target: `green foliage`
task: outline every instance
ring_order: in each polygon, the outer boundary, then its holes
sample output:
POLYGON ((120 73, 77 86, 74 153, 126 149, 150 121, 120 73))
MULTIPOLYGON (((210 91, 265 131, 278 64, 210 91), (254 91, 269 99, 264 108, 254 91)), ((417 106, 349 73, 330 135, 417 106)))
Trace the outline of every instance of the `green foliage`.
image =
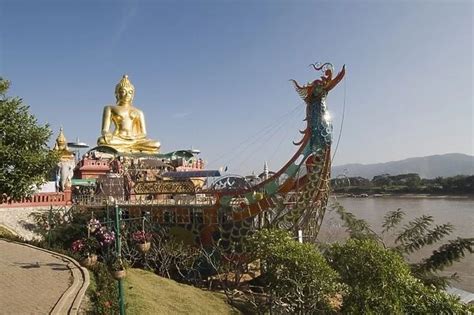
POLYGON ((264 268, 263 278, 271 298, 271 304, 278 307, 285 312, 310 314, 336 311, 342 301, 342 297, 345 291, 345 286, 339 283, 337 273, 332 270, 318 250, 311 244, 302 244, 296 241, 285 231, 276 229, 272 230, 265 229, 257 232, 249 239, 248 247, 253 259, 262 261, 264 268))
POLYGON ((466 252, 473 253, 474 238, 469 238, 465 239, 461 238, 457 238, 456 240, 451 240, 446 244, 442 245, 439 249, 434 251, 432 255, 428 258, 424 259, 420 264, 416 264, 415 267, 418 271, 432 271, 441 270, 464 257, 466 252))
POLYGON ((399 254, 392 250, 386 249, 374 240, 367 239, 363 240, 351 239, 344 244, 336 244, 326 253, 331 266, 339 273, 343 282, 349 286, 349 293, 344 299, 342 313, 353 314, 460 314, 467 312, 467 307, 460 303, 458 299, 435 288, 425 286, 411 274, 410 268, 399 254))
POLYGON ((384 216, 384 220, 382 226, 383 227, 382 234, 387 232, 397 226, 403 219, 405 215, 405 213, 400 209, 402 208, 398 208, 397 210, 389 212, 384 216))
POLYGON ((351 238, 364 239, 368 238, 375 239, 379 239, 378 235, 371 229, 369 224, 363 219, 358 219, 355 215, 350 212, 346 211, 342 205, 335 203, 332 207, 340 217, 343 222, 344 226, 349 234, 351 238))
POLYGON ((425 234, 429 227, 433 222, 433 217, 431 216, 422 215, 421 217, 415 219, 407 224, 404 229, 397 237, 395 241, 396 243, 403 242, 401 243, 407 242, 420 237, 425 234))
POLYGON ((42 184, 50 171, 58 161, 58 156, 52 151, 48 149, 47 144, 48 140, 51 135, 51 131, 47 125, 42 126, 38 124, 37 119, 29 113, 29 107, 23 104, 21 98, 15 98, 7 97, 6 94, 9 87, 9 82, 0 77, 0 191, 3 195, 2 198, 20 199, 32 193, 34 187, 42 184))
POLYGON ((107 262, 107 265, 110 271, 120 271, 125 269, 124 263, 123 263, 122 259, 114 256, 110 256, 107 262))
POLYGON ((112 278, 106 265, 102 263, 97 263, 89 272, 93 279, 94 286, 89 292, 93 310, 92 314, 118 314, 119 312, 118 297, 117 282, 112 278))
POLYGON ((35 212, 29 215, 33 218, 35 225, 34 231, 40 235, 48 247, 55 248, 70 249, 72 244, 75 240, 83 238, 87 236, 87 223, 91 216, 89 213, 74 212, 72 207, 70 210, 63 208, 55 209, 53 208, 45 212, 35 212))
POLYGON ((411 173, 392 176, 388 174, 384 174, 376 176, 371 181, 361 177, 339 177, 331 180, 331 186, 334 188, 335 192, 359 194, 366 193, 370 194, 387 193, 409 193, 432 194, 474 194, 474 176, 459 175, 451 177, 438 177, 434 179, 420 179, 418 174, 411 173))
MULTIPOLYGON (((454 227, 449 223, 440 225, 436 225, 433 229, 423 229, 420 233, 416 233, 407 239, 402 240, 402 244, 396 248, 400 250, 404 253, 411 253, 421 248, 426 245, 430 245, 435 243, 439 241, 443 238, 448 235, 453 231, 454 227)), ((420 218, 414 219, 416 220, 420 218)))
POLYGON ((474 310, 473 306, 466 305, 460 302, 458 298, 432 286, 425 286, 416 279, 407 287, 408 302, 405 306, 404 310, 404 314, 471 314, 474 310))
POLYGON ((474 175, 469 176, 461 175, 456 176, 443 178, 444 177, 438 177, 433 180, 427 180, 426 184, 430 186, 434 186, 438 191, 445 193, 463 193, 474 194, 474 175))
POLYGON ((347 313, 354 313, 361 314, 365 313, 384 314, 393 314, 400 313, 403 309, 406 302, 403 293, 405 289, 407 280, 410 276, 410 270, 401 257, 392 251, 386 250, 381 247, 374 240, 362 240, 350 239, 343 245, 335 244, 327 253, 328 260, 333 268, 340 274, 343 282, 350 286, 350 290, 348 295, 344 300, 343 311, 347 313))

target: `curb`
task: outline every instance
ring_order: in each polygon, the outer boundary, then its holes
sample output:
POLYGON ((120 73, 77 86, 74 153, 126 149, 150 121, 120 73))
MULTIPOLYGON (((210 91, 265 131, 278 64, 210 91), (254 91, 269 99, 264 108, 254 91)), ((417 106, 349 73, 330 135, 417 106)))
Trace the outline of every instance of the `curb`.
MULTIPOLYGON (((5 225, 2 223, 0 223, 0 228, 6 229, 5 230, 13 235, 13 236, 18 237, 19 235, 18 233, 9 227, 5 225)), ((0 239, 2 239, 1 236, 0 239)))
POLYGON ((67 266, 70 270, 73 278, 73 281, 69 288, 63 293, 50 312, 50 314, 70 314, 74 315, 78 313, 82 301, 90 282, 88 270, 80 266, 80 264, 74 259, 68 256, 32 245, 2 238, 0 240, 28 247, 48 253, 68 263, 67 266))

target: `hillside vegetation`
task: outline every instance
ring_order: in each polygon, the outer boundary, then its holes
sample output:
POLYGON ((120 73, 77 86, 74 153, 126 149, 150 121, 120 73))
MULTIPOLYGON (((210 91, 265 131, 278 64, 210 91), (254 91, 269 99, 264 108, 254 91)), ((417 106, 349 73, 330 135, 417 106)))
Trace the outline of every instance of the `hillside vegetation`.
POLYGON ((392 176, 388 174, 374 176, 372 180, 361 177, 341 177, 331 180, 331 184, 335 192, 340 193, 346 193, 361 194, 359 193, 376 194, 385 193, 392 194, 402 194, 406 193, 417 194, 455 194, 459 195, 470 194, 474 194, 474 176, 470 176, 460 175, 446 178, 440 177, 433 179, 422 179, 417 173, 404 174, 392 176))

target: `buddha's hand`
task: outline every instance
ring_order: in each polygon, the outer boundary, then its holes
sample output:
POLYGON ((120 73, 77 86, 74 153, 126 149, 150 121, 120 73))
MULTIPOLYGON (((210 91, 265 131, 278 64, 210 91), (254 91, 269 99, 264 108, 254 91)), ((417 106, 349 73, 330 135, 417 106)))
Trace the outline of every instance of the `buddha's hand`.
POLYGON ((110 143, 111 139, 112 141, 113 135, 109 132, 103 132, 102 135, 102 137, 105 143, 110 143))

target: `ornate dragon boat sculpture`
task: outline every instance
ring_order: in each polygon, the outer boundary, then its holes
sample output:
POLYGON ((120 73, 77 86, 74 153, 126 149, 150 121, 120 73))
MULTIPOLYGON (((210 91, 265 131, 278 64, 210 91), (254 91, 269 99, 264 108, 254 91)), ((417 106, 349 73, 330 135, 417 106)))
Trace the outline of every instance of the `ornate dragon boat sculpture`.
POLYGON ((324 72, 320 78, 301 87, 295 80, 291 80, 294 84, 296 90, 306 104, 306 116, 307 128, 302 132, 303 138, 296 144, 300 147, 293 156, 281 169, 266 180, 250 188, 215 192, 217 201, 214 206, 203 209, 204 215, 204 227, 201 231, 201 240, 205 241, 211 234, 225 246, 237 242, 256 226, 276 226, 288 229, 292 231, 302 230, 306 241, 314 241, 319 231, 326 208, 328 199, 331 162, 331 141, 332 127, 326 105, 327 94, 341 81, 345 74, 345 67, 333 78, 333 66, 328 63, 320 65, 312 65, 315 70, 324 72), (218 216, 224 217, 219 223, 218 216))

